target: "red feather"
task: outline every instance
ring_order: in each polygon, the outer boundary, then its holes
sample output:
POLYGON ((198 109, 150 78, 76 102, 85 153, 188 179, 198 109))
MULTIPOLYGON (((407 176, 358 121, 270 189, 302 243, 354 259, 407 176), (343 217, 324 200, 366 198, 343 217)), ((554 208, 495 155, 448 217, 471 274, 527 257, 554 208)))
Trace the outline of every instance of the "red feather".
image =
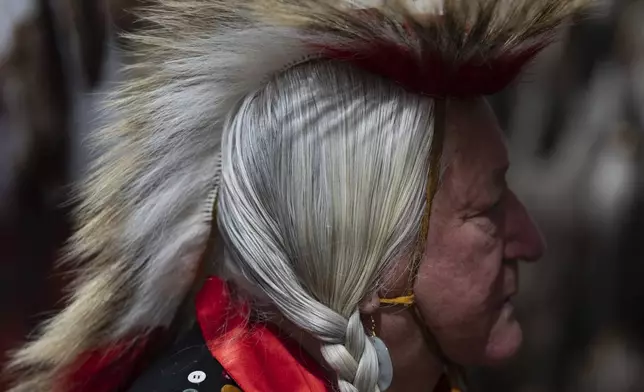
POLYGON ((480 61, 473 59, 456 66, 444 60, 437 54, 427 54, 424 59, 419 59, 406 48, 386 43, 379 43, 367 48, 356 49, 320 48, 326 57, 337 60, 347 61, 364 70, 387 78, 394 81, 413 92, 436 97, 463 97, 495 94, 509 85, 518 75, 526 64, 533 59, 544 46, 544 44, 537 44, 518 52, 501 55, 493 60, 480 61))

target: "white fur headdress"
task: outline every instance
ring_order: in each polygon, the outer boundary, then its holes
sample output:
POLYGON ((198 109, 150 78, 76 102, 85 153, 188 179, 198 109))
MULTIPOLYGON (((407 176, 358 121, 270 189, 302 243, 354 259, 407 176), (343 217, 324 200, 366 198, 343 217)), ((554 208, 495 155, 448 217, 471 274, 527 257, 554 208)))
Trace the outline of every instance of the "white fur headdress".
MULTIPOLYGON (((268 78, 295 63, 322 56, 368 64, 375 48, 392 49, 421 73, 430 57, 440 72, 450 72, 464 66, 484 67, 499 60, 532 55, 552 37, 553 29, 581 7, 584 0, 509 0, 381 1, 372 5, 341 0, 158 0, 140 13, 145 29, 129 37, 133 63, 127 70, 128 80, 110 96, 109 102, 118 119, 96 134, 95 141, 100 154, 81 190, 77 216, 78 228, 69 245, 69 260, 79 261, 78 276, 65 309, 45 324, 38 337, 15 355, 14 366, 31 374, 14 391, 49 390, 56 375, 86 350, 172 323, 178 308, 193 285, 211 231, 209 195, 217 188, 221 134, 224 122, 243 98, 260 88, 268 78)), ((449 94, 439 85, 435 93, 449 94)), ((384 76, 396 78, 385 69, 384 76)), ((379 66, 367 70, 379 73, 379 66)))

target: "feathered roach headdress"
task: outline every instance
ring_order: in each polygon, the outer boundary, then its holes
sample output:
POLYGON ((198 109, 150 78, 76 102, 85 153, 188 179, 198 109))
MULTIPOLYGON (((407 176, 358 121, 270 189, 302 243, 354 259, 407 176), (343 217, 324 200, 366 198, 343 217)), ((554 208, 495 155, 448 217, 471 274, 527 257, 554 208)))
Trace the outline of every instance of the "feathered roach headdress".
POLYGON ((220 143, 223 123, 239 102, 273 75, 294 64, 316 58, 347 61, 365 70, 386 77, 418 93, 441 97, 489 94, 500 90, 515 77, 523 65, 551 40, 555 28, 581 7, 583 0, 451 0, 439 1, 381 0, 374 4, 344 0, 156 0, 141 13, 146 28, 130 37, 132 64, 127 70, 128 80, 109 98, 117 120, 96 135, 99 156, 80 192, 81 202, 77 212, 78 228, 69 245, 69 260, 80 260, 79 273, 65 309, 45 324, 37 338, 16 354, 13 367, 27 374, 13 391, 55 391, 70 366, 82 362, 95 372, 108 366, 105 352, 98 356, 82 356, 98 347, 108 347, 156 329, 168 327, 193 284, 211 231, 212 194, 218 188, 220 143))

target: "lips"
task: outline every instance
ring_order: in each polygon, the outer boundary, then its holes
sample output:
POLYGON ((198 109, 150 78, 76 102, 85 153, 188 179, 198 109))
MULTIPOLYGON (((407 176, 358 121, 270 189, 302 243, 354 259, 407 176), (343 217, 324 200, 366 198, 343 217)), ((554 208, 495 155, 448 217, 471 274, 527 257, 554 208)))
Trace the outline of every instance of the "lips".
POLYGON ((502 317, 507 320, 511 320, 514 319, 514 311, 515 309, 513 304, 508 300, 504 304, 502 308, 501 312, 503 316, 502 317))
POLYGON ((503 304, 509 304, 511 303, 511 299, 518 293, 518 289, 517 288, 513 288, 513 289, 508 291, 504 296, 503 304))

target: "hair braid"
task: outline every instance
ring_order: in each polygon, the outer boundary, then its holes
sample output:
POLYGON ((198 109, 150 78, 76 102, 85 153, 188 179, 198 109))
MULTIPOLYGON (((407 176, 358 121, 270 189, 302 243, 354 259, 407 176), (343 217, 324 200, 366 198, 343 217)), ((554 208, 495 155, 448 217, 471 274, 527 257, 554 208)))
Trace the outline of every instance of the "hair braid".
POLYGON ((378 376, 379 372, 377 355, 375 349, 365 333, 363 325, 361 321, 359 312, 355 311, 348 320, 344 340, 344 344, 325 344, 322 348, 322 354, 325 359, 331 368, 335 370, 338 376, 338 384, 342 392, 368 392, 379 391, 377 384, 378 376))
POLYGON ((413 250, 423 212, 428 157, 432 139, 433 119, 431 98, 410 94, 396 85, 342 63, 319 61, 297 66, 272 79, 252 96, 246 97, 228 120, 222 143, 222 185, 218 209, 218 223, 230 260, 223 268, 235 279, 241 280, 254 289, 254 296, 267 298, 287 320, 319 341, 323 358, 336 373, 340 392, 376 392, 379 372, 376 350, 364 330, 358 309, 360 301, 377 287, 377 283, 392 265, 413 250))

